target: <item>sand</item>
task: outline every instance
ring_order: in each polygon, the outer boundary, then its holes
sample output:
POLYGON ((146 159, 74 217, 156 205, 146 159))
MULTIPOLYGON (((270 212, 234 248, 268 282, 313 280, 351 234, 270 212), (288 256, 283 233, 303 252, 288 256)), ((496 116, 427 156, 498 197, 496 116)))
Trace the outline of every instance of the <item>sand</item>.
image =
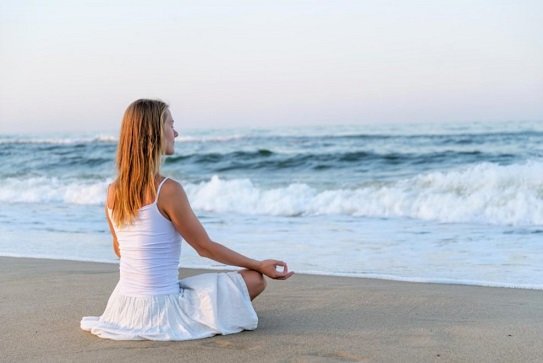
MULTIPOLYGON (((20 258, 0 257, 0 316, 1 320, 0 361, 101 362, 168 362, 173 361, 196 362, 543 362, 543 291, 503 288, 399 282, 370 279, 318 276, 297 274, 288 281, 269 281, 268 288, 254 303, 260 320, 258 330, 238 334, 184 342, 114 341, 101 339, 81 330, 78 325, 83 315, 100 315, 118 278, 117 265, 96 263, 20 258)), ((183 277, 206 271, 183 269, 183 277)))

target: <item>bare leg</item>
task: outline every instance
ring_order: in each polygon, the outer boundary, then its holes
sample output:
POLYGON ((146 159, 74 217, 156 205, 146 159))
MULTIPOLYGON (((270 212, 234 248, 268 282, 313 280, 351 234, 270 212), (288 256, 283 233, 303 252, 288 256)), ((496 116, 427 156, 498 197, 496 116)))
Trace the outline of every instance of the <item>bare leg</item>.
POLYGON ((248 290, 251 300, 257 297, 266 287, 266 282, 262 274, 256 271, 252 270, 243 270, 239 272, 243 278, 247 286, 248 290))

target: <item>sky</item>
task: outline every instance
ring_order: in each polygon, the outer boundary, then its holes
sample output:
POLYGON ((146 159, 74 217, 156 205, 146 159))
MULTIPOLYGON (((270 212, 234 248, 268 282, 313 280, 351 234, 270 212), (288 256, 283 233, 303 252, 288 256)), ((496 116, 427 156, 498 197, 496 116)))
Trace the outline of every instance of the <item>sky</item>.
POLYGON ((159 98, 169 103, 178 128, 258 127, 417 122, 464 122, 543 121, 543 1, 513 0, 388 1, 384 0, 332 1, 269 0, 169 1, 24 1, 0 0, 0 133, 83 132, 117 130, 127 104, 138 98, 159 98))

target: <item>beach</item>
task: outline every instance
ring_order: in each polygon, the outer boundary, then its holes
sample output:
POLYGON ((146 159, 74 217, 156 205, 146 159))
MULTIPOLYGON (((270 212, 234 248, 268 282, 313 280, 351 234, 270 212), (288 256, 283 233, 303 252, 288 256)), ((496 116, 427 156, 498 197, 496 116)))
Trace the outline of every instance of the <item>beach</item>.
MULTIPOLYGON (((543 291, 537 290, 390 281, 385 280, 297 274, 286 282, 269 280, 268 289, 253 302, 260 319, 257 330, 193 341, 178 342, 114 341, 101 339, 79 329, 81 316, 100 315, 118 278, 118 266, 114 264, 60 260, 0 257, 2 335, 0 341, 1 361, 39 361, 62 362, 127 361, 248 362, 537 362, 543 360, 543 291)), ((205 270, 181 269, 181 277, 206 272, 205 270)))
POLYGON ((543 362, 543 41, 543 1, 341 1, 195 2, 156 1, 146 3, 3 1, 1 7, 0 182, 0 363, 7 362, 430 362, 543 362), (253 304, 259 319, 256 330, 192 341, 116 341, 98 338, 87 330, 116 330, 114 337, 197 337, 255 327, 255 315, 246 297, 258 295, 253 304), (270 280, 264 293, 259 275, 249 271, 245 286, 236 271, 245 266, 275 277, 277 270, 287 281, 270 280), (223 271, 230 275, 208 275, 182 282, 184 278, 223 271), (122 282, 119 286, 119 258, 122 254, 122 282))

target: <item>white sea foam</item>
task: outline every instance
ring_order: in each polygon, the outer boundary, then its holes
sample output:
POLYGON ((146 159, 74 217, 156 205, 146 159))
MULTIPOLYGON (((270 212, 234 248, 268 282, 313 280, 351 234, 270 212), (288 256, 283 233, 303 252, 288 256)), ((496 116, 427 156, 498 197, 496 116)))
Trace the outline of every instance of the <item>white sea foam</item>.
POLYGON ((52 202, 74 204, 102 204, 110 180, 87 182, 79 180, 65 180, 57 178, 37 177, 34 178, 7 178, 3 180, 0 189, 0 201, 8 203, 48 203, 52 202))
POLYGON ((60 137, 32 137, 28 136, 16 137, 0 137, 0 144, 40 144, 63 145, 79 144, 88 143, 116 143, 118 139, 113 136, 105 134, 101 134, 97 135, 90 136, 60 137))
POLYGON ((215 176, 208 182, 195 185, 187 185, 186 189, 195 208, 210 211, 291 216, 306 215, 339 214, 359 216, 384 217, 403 217, 446 222, 470 222, 501 225, 543 225, 543 181, 540 176, 543 172, 543 162, 530 162, 522 165, 502 166, 486 163, 448 172, 434 172, 389 184, 373 184, 354 189, 341 189, 320 191, 305 184, 292 184, 285 187, 265 190, 257 187, 249 179, 223 180, 215 176))
MULTIPOLYGON (((227 180, 214 176, 208 181, 197 184, 185 183, 185 188, 194 208, 198 210, 225 213, 230 212, 253 215, 293 216, 338 214, 343 215, 373 217, 400 217, 447 222, 460 222, 502 225, 543 225, 543 162, 532 162, 507 166, 485 163, 450 171, 433 172, 390 183, 373 183, 350 189, 319 190, 305 183, 296 183, 276 188, 261 188, 248 179, 237 179, 227 180)), ((3 180, 0 189, 0 202, 42 203, 53 202, 80 204, 103 204, 108 181, 87 181, 40 177, 23 179, 8 178, 3 180)))

